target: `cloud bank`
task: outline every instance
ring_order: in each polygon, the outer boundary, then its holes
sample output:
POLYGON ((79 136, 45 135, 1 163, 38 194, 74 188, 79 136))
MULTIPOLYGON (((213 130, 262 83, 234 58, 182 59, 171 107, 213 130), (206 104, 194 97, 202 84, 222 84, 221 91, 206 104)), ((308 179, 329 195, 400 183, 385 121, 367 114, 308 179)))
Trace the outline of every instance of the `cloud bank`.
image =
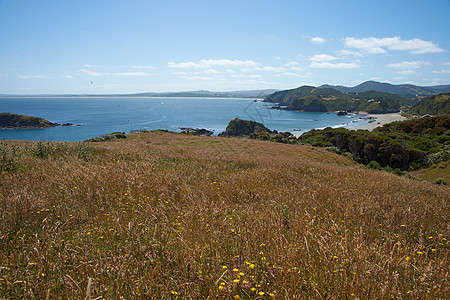
POLYGON ((344 43, 347 47, 359 49, 372 54, 380 54, 385 53, 389 50, 408 51, 413 54, 417 54, 434 53, 444 52, 445 51, 437 46, 437 45, 430 41, 426 41, 416 38, 409 40, 403 40, 399 37, 385 38, 378 38, 372 37, 359 39, 352 37, 348 37, 344 39, 344 43))

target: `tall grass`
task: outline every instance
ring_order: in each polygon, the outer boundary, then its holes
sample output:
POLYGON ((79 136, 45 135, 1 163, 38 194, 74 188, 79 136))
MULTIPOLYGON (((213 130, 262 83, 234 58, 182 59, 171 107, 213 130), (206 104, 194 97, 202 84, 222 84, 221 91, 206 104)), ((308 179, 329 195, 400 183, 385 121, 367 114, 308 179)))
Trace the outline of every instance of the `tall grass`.
POLYGON ((163 298, 224 298, 247 299, 267 298, 288 299, 351 299, 400 298, 433 299, 450 297, 449 273, 449 188, 420 182, 377 171, 362 169, 344 157, 329 152, 308 147, 246 140, 152 132, 134 134, 127 140, 92 144, 5 142, 15 148, 19 170, 1 172, 0 196, 0 298, 44 298, 55 299, 78 298, 163 298), (36 150, 47 148, 48 155, 36 155, 36 150))

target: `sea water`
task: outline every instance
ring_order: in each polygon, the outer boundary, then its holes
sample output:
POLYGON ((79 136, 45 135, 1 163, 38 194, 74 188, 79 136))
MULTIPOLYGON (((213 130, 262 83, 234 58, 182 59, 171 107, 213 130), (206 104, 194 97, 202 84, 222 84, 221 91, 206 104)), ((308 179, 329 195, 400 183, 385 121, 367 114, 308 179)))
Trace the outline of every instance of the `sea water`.
POLYGON ((153 130, 162 129, 180 132, 180 127, 201 128, 212 130, 216 134, 224 131, 230 120, 238 118, 260 122, 270 129, 281 132, 288 131, 295 133, 301 133, 313 129, 329 127, 343 127, 350 128, 366 124, 367 120, 360 119, 358 115, 337 116, 336 113, 322 113, 298 112, 270 109, 272 103, 265 103, 260 100, 224 98, 172 98, 140 97, 35 97, 31 98, 3 97, 0 100, 0 113, 5 112, 40 117, 55 123, 71 123, 77 126, 68 126, 39 129, 6 129, 0 130, 0 139, 34 140, 47 141, 81 141, 116 131, 128 133, 137 130, 153 130))

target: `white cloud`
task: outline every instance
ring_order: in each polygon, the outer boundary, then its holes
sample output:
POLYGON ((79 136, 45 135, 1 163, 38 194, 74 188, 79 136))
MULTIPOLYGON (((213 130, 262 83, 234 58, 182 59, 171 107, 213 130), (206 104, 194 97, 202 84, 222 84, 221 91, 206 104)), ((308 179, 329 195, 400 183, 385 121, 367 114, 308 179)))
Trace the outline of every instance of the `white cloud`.
POLYGON ((286 67, 290 67, 299 65, 299 62, 290 60, 288 60, 288 61, 285 65, 286 67))
POLYGON ((208 81, 213 79, 212 77, 200 76, 188 76, 186 77, 185 78, 185 79, 190 80, 201 80, 208 81))
POLYGON ((407 69, 414 69, 419 68, 427 63, 420 61, 402 61, 404 62, 396 63, 392 63, 388 64, 388 68, 407 69))
POLYGON ((294 67, 290 67, 291 70, 296 71, 303 71, 304 69, 300 67, 296 67, 292 66, 294 67))
POLYGON ((450 69, 443 69, 439 71, 433 71, 433 73, 438 74, 450 74, 450 69))
POLYGON ((81 69, 80 71, 85 73, 91 76, 99 76, 103 74, 95 71, 91 71, 86 69, 81 69))
POLYGON ((103 66, 101 65, 94 65, 86 64, 82 66, 85 68, 103 68, 103 66))
POLYGON ((333 56, 326 54, 317 54, 310 58, 311 61, 318 62, 322 62, 336 60, 337 58, 333 56))
POLYGON ((201 65, 197 63, 191 62, 176 63, 174 62, 168 62, 168 67, 171 68, 191 69, 193 68, 195 69, 203 67, 207 67, 202 65, 201 65))
POLYGON ((283 75, 288 76, 301 78, 305 78, 309 77, 308 75, 304 75, 290 72, 287 72, 283 73, 283 75))
POLYGON ((285 68, 279 67, 275 67, 267 66, 265 67, 255 67, 254 69, 258 71, 262 71, 275 72, 285 72, 286 70, 285 68))
POLYGON ((234 70, 229 69, 228 68, 225 72, 233 74, 236 73, 234 70))
POLYGON ((253 74, 249 75, 240 74, 238 75, 231 75, 231 77, 236 78, 257 78, 259 79, 264 78, 262 76, 257 74, 253 74))
POLYGON ((205 74, 220 74, 220 72, 214 69, 208 69, 202 72, 205 74))
POLYGON ((206 60, 205 59, 201 60, 201 62, 209 66, 222 66, 239 67, 244 66, 249 67, 253 67, 258 66, 261 64, 260 63, 249 60, 244 61, 240 60, 234 60, 222 59, 216 60, 210 59, 206 60))
POLYGON ((446 62, 442 64, 445 66, 450 66, 450 62, 446 62))
POLYGON ((404 70, 397 72, 397 74, 404 75, 415 75, 416 73, 415 71, 411 70, 404 70))
POLYGON ((413 54, 418 54, 433 53, 444 52, 444 50, 440 48, 431 41, 426 41, 419 39, 415 38, 410 40, 403 40, 399 37, 385 38, 376 38, 372 37, 359 39, 352 37, 348 37, 344 39, 344 43, 347 47, 360 49, 369 53, 375 54, 386 53, 386 49, 393 50, 404 51, 408 51, 413 54))
POLYGON ((48 77, 49 76, 41 75, 24 75, 22 74, 18 76, 18 78, 26 80, 29 79, 47 79, 48 77))
POLYGON ((311 42, 319 44, 326 42, 326 39, 321 37, 311 37, 311 42))
POLYGON ((114 73, 113 75, 119 76, 130 77, 143 77, 154 76, 155 74, 144 72, 122 72, 120 73, 114 73))
POLYGON ((335 52, 342 56, 348 56, 361 57, 363 56, 361 52, 357 52, 348 50, 347 49, 343 49, 335 52))
POLYGON ((238 60, 220 59, 216 60, 212 59, 203 59, 198 62, 181 62, 183 63, 168 62, 168 66, 171 68, 195 69, 202 68, 210 68, 211 66, 234 67, 255 67, 260 65, 260 63, 249 60, 241 61, 243 60, 238 60))
POLYGON ((133 69, 155 69, 155 67, 151 66, 132 66, 133 69))
POLYGON ((359 64, 355 63, 339 63, 321 62, 313 61, 310 65, 311 68, 315 68, 332 69, 350 69, 359 68, 360 66, 359 64))

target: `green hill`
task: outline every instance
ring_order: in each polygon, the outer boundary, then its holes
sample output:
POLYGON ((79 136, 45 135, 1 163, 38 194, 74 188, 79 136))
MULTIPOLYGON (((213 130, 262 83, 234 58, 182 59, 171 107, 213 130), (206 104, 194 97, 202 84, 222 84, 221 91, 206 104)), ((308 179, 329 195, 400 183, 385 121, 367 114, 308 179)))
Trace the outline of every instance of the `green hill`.
POLYGON ((385 113, 398 112, 401 106, 414 104, 412 100, 393 94, 375 91, 369 91, 355 95, 344 93, 332 88, 317 88, 310 86, 303 86, 295 89, 281 91, 271 94, 265 98, 264 102, 268 102, 277 103, 281 106, 286 106, 286 110, 291 110, 314 111, 318 112, 327 111, 366 111, 370 113, 385 113), (309 105, 313 98, 314 100, 314 105, 309 105))
POLYGON ((328 85, 322 85, 321 88, 331 88, 336 89, 342 92, 356 94, 368 91, 373 90, 381 92, 385 92, 394 94, 409 98, 414 98, 418 97, 429 96, 440 93, 449 92, 450 90, 450 85, 433 86, 425 87, 408 84, 393 85, 393 84, 377 82, 375 81, 367 81, 353 87, 338 86, 328 85))
POLYGON ((321 96, 313 95, 308 95, 306 96, 297 98, 290 103, 288 107, 288 110, 300 111, 311 112, 324 112, 328 111, 328 110, 326 106, 320 97, 321 96))
POLYGON ((264 103, 265 102, 279 103, 281 105, 288 105, 294 100, 311 94, 315 87, 311 86, 304 86, 294 89, 279 91, 269 95, 264 99, 264 103))
POLYGON ((60 126, 60 124, 50 122, 42 118, 16 114, 6 113, 0 113, 0 128, 9 129, 19 129, 38 128, 42 128, 60 126))
POLYGON ((416 104, 412 106, 408 113, 415 115, 424 115, 428 114, 432 115, 443 114, 450 114, 450 93, 442 93, 444 94, 435 95, 424 99, 420 101, 416 104))

